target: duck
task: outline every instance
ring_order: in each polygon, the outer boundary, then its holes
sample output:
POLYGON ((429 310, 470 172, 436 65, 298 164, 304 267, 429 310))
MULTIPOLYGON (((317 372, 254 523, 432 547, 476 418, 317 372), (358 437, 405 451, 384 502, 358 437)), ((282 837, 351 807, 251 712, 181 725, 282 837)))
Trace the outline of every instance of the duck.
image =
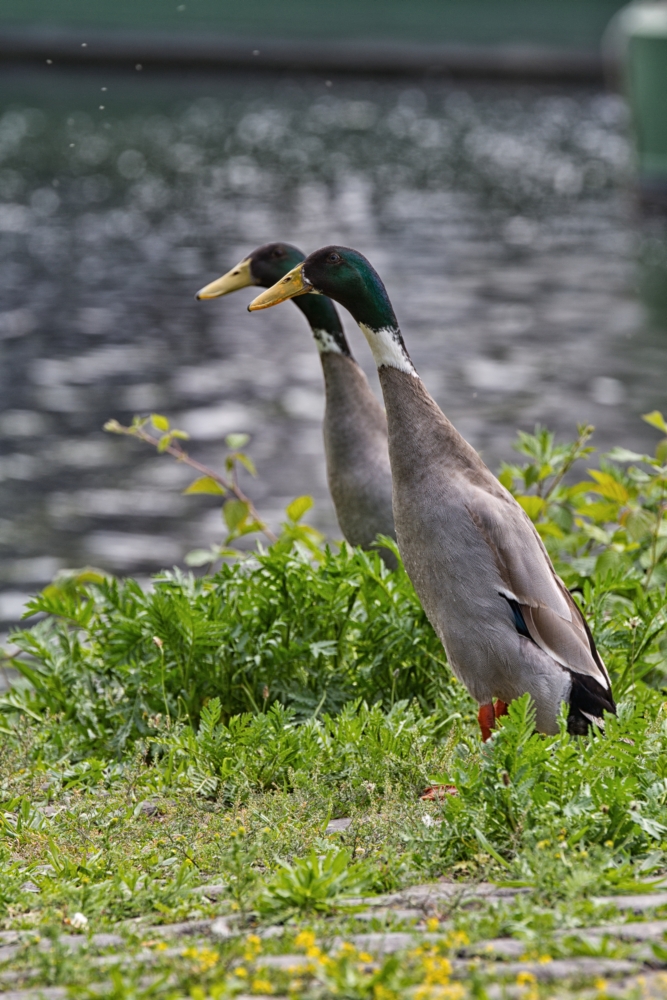
MULTIPOLYGON (((392 487, 386 416, 364 373, 353 357, 336 308, 331 299, 320 294, 306 293, 295 298, 295 303, 309 324, 319 355, 325 384, 325 407, 323 433, 328 484, 341 532, 348 543, 366 550, 376 548, 387 566, 395 570, 397 561, 394 552, 376 543, 379 534, 396 540, 392 508, 392 487)), ((195 295, 198 300, 214 299, 249 286, 270 287, 306 258, 297 247, 281 242, 273 242, 258 247, 227 273, 204 287, 195 295)))
POLYGON ((616 713, 610 679, 584 616, 555 569, 534 524, 508 490, 496 478, 431 397, 410 358, 386 288, 370 262, 355 249, 331 245, 314 252, 250 304, 250 311, 270 307, 291 297, 314 292, 328 296, 349 311, 363 332, 377 365, 387 416, 389 452, 393 482, 393 507, 398 546, 405 567, 426 614, 442 642, 453 672, 479 705, 478 720, 484 741, 491 736, 497 720, 511 702, 528 693, 534 705, 536 730, 548 734, 558 734, 561 705, 566 705, 568 733, 583 736, 593 727, 604 729, 604 713, 616 713))

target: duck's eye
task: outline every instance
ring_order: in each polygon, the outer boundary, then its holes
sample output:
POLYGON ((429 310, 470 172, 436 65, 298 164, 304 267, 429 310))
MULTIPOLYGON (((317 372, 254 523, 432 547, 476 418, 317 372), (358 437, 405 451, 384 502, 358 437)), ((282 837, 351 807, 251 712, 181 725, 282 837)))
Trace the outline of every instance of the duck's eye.
POLYGON ((273 251, 271 256, 276 259, 281 258, 286 255, 282 249, 277 248, 273 251))
POLYGON ((341 259, 340 255, 334 252, 328 256, 328 262, 333 263, 337 263, 341 261, 341 259))

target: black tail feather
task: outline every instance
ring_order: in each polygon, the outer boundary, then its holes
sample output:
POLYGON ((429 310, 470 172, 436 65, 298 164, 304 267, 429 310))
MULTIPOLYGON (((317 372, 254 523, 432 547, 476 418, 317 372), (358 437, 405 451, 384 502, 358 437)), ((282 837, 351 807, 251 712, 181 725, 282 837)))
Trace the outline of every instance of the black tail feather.
POLYGON ((570 672, 572 683, 569 702, 568 731, 571 735, 586 735, 596 718, 602 720, 605 712, 616 714, 616 707, 611 691, 606 689, 596 680, 591 676, 570 672))

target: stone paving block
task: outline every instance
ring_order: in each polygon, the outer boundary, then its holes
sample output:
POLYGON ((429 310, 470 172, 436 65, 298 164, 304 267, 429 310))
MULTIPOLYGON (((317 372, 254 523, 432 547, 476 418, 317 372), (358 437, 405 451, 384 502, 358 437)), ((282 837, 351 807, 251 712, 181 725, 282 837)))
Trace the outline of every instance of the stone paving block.
POLYGON ((340 819, 331 820, 326 827, 325 834, 328 835, 345 831, 352 825, 352 818, 342 818, 340 819))
POLYGON ((614 905, 621 910, 631 910, 637 913, 643 912, 650 909, 667 906, 667 892, 662 893, 629 895, 621 895, 605 897, 594 897, 592 901, 598 905, 614 905))
POLYGON ((228 921, 223 917, 217 917, 210 925, 209 932, 211 936, 218 940, 225 940, 234 936, 234 932, 230 927, 228 921))
POLYGON ((331 952, 334 952, 347 940, 360 950, 378 954, 392 954, 398 951, 410 949, 423 942, 436 943, 442 941, 442 935, 434 933, 418 934, 414 932, 373 932, 369 933, 354 934, 344 938, 340 937, 335 939, 331 947, 331 952))
POLYGON ((14 944, 19 942, 20 938, 19 932, 11 930, 13 931, 4 931, 0 932, 0 944, 5 945, 14 944))
POLYGON ((67 994, 67 988, 63 987, 33 987, 25 990, 7 991, 2 994, 3 1000, 63 1000, 67 994))
POLYGON ((217 900, 225 895, 228 890, 228 886, 224 884, 213 884, 209 885, 204 885, 196 887, 192 892, 203 896, 213 901, 217 900))
POLYGON ((667 931, 667 920, 659 921, 637 921, 624 924, 606 925, 570 930, 559 933, 558 937, 563 938, 574 936, 579 937, 598 938, 606 936, 618 938, 625 941, 636 941, 661 940, 667 931))
POLYGON ((156 935, 164 937, 180 937, 200 935, 208 935, 214 921, 211 917, 210 919, 193 920, 176 923, 168 925, 159 925, 144 927, 143 932, 144 936, 152 935, 156 935))
POLYGON ((472 945, 466 946, 461 952, 466 955, 475 955, 483 957, 514 958, 518 959, 525 954, 526 950, 531 947, 527 942, 511 938, 500 938, 477 942, 472 945))
POLYGON ((375 919, 386 919, 391 918, 395 921, 423 920, 425 912, 421 909, 411 908, 378 908, 354 914, 354 920, 369 921, 375 919))
POLYGON ((661 972, 648 972, 616 982, 607 983, 604 992, 605 996, 623 998, 630 996, 639 996, 643 1000, 665 1000, 667 996, 667 973, 661 972))
MULTIPOLYGON (((478 967, 483 973, 515 979, 521 972, 531 973, 539 982, 550 982, 573 979, 619 977, 638 972, 637 964, 628 960, 585 957, 564 959, 555 959, 544 963, 533 961, 500 963, 478 967)), ((471 967, 467 963, 464 971, 464 963, 456 962, 455 969, 459 977, 471 967)))
POLYGON ((275 968, 288 971, 292 969, 305 969, 311 961, 307 957, 302 954, 286 954, 288 955, 262 956, 258 963, 264 967, 275 968))

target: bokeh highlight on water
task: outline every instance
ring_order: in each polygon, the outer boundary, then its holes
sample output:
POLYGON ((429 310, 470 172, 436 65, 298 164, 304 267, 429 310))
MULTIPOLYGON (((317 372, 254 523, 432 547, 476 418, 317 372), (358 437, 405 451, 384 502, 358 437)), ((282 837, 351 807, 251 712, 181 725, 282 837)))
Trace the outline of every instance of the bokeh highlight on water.
MULTIPOLYGON (((578 421, 596 424, 598 446, 651 447, 656 434, 639 419, 647 409, 666 407, 664 381, 667 368, 665 250, 662 227, 635 212, 630 187, 632 161, 623 101, 595 89, 542 86, 232 74, 213 77, 5 70, 0 111, 0 345, 3 357, 0 426, 0 624, 16 621, 26 594, 48 581, 57 568, 90 564, 143 576, 223 537, 216 498, 182 496, 189 471, 137 443, 102 433, 103 421, 157 410, 191 433, 193 454, 213 466, 221 465, 226 433, 247 430, 260 478, 249 487, 261 511, 276 524, 287 501, 304 492, 316 497, 313 523, 339 538, 326 486, 320 427, 324 396, 318 359, 302 319, 291 304, 258 315, 245 312, 252 292, 198 304, 193 293, 263 242, 284 238, 308 251, 326 243, 350 244, 368 255, 385 280, 415 363, 436 399, 492 467, 509 456, 515 431, 542 422, 571 437, 578 421)), ((344 318, 354 351, 378 388, 367 348, 348 317, 344 318)))

